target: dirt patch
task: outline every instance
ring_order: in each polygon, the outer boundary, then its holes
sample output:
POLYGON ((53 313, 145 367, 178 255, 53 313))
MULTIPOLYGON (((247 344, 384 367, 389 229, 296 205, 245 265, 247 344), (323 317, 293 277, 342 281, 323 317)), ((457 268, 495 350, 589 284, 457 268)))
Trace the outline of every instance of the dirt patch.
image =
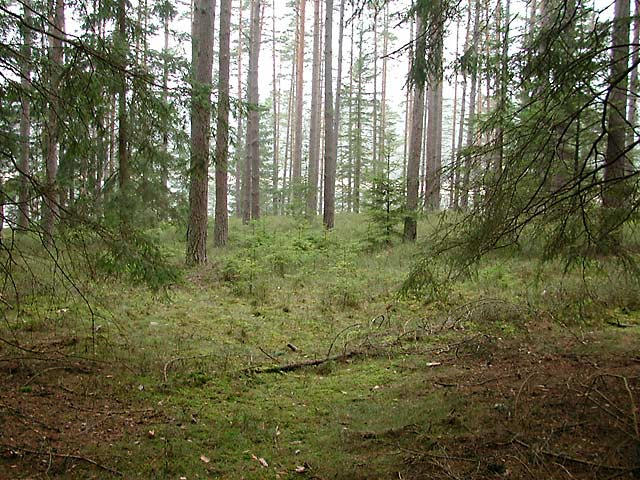
POLYGON ((122 399, 123 395, 114 392, 122 388, 117 373, 109 373, 114 370, 92 362, 61 357, 52 359, 30 358, 0 359, 0 376, 4 379, 0 384, 0 478, 47 478, 58 475, 64 475, 70 478, 99 478, 103 475, 118 476, 117 459, 109 457, 109 446, 126 436, 137 434, 159 414, 153 409, 140 407, 122 399))
POLYGON ((640 435, 638 431, 638 411, 640 387, 640 363, 637 358, 599 354, 577 355, 567 348, 566 353, 541 353, 532 345, 494 343, 489 349, 487 345, 474 349, 473 345, 449 359, 464 371, 460 376, 437 378, 433 383, 433 389, 450 389, 462 397, 465 408, 455 414, 451 420, 466 425, 466 434, 453 436, 447 435, 427 443, 427 449, 423 438, 419 444, 406 436, 399 442, 407 469, 402 478, 432 478, 473 479, 498 478, 565 479, 640 478, 640 435))

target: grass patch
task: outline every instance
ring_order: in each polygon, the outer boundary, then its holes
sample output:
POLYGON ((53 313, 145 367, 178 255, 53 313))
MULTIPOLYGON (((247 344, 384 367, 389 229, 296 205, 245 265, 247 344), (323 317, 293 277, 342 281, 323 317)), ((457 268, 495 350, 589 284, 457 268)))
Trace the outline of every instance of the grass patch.
MULTIPOLYGON (((0 345, 0 368, 4 374, 0 410, 5 432, 0 438, 5 453, 0 460, 0 477, 25 478, 48 475, 61 478, 111 477, 86 462, 58 458, 47 468, 47 455, 21 454, 17 446, 37 451, 75 452, 121 471, 126 478, 301 478, 295 468, 322 478, 442 478, 444 454, 465 458, 476 455, 482 434, 503 441, 515 413, 545 412, 535 395, 553 370, 535 374, 543 377, 522 387, 533 366, 546 365, 545 355, 560 363, 570 354, 601 364, 637 355, 640 298, 634 280, 606 262, 586 272, 566 271, 561 263, 540 263, 526 254, 492 254, 467 276, 443 285, 436 295, 425 291, 402 297, 397 294, 421 247, 403 243, 373 252, 362 247, 368 226, 358 216, 339 217, 335 231, 325 232, 318 223, 301 224, 292 218, 269 219, 245 227, 233 221, 229 246, 215 251, 209 266, 183 269, 181 234, 169 227, 146 234, 168 255, 166 264, 182 270, 169 287, 155 290, 131 283, 126 275, 96 276, 76 265, 77 281, 91 308, 66 285, 30 284, 26 266, 18 274, 20 287, 27 291, 15 309, 6 309, 0 336, 37 353, 22 352, 7 344, 0 345), (361 354, 344 362, 329 362, 283 374, 250 374, 252 367, 301 362, 359 349, 361 354), (32 434, 43 424, 53 428, 43 439, 32 434), (90 439, 106 437, 108 444, 90 439)), ((38 273, 52 268, 35 242, 20 246, 38 273)), ((500 469, 500 459, 488 458, 476 471, 500 469)), ((432 228, 432 218, 420 223, 421 232, 432 228)), ((450 459, 449 472, 462 472, 450 459)), ((446 265, 434 265, 436 272, 446 272, 446 265)), ((621 374, 630 375, 632 363, 621 374)))

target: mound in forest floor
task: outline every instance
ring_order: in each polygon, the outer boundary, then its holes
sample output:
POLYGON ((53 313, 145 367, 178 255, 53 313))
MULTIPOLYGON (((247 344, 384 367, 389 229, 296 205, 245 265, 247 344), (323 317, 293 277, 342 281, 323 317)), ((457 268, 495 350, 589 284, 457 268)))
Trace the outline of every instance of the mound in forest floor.
POLYGON ((553 478, 564 479, 639 478, 640 438, 638 431, 640 379, 640 337, 634 327, 624 332, 614 327, 579 335, 564 334, 553 327, 503 339, 496 336, 457 332, 448 345, 424 345, 392 355, 365 355, 340 362, 301 368, 289 373, 240 373, 236 371, 207 376, 191 363, 176 365, 167 385, 161 367, 151 378, 87 358, 0 357, 3 380, 0 385, 0 478, 256 478, 366 479, 370 478, 435 479, 553 478))

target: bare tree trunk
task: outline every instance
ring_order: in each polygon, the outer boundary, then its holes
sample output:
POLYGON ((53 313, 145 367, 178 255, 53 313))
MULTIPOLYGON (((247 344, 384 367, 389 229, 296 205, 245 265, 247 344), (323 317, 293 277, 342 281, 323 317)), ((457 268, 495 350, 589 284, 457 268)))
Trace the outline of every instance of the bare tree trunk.
POLYGON ((348 121, 348 163, 347 206, 347 211, 352 213, 353 205, 353 120, 352 116, 353 112, 353 66, 354 38, 354 22, 351 22, 350 53, 349 80, 349 98, 348 121))
MULTIPOLYGON (((468 123, 467 125, 466 144, 468 149, 474 144, 474 129, 475 125, 477 84, 478 77, 477 72, 477 60, 474 60, 471 69, 471 80, 468 123)), ((467 209, 469 204, 469 198, 470 178, 472 166, 472 159, 470 155, 466 155, 464 160, 462 185, 460 203, 461 208, 467 209)), ((477 48, 478 44, 479 20, 479 15, 480 11, 479 0, 476 0, 474 22, 472 48, 477 48)), ((473 58, 477 58, 475 55, 473 58)))
MULTIPOLYGON (((455 159, 454 192, 454 207, 456 210, 460 208, 461 198, 461 176, 463 176, 463 171, 462 153, 464 136, 465 116, 467 98, 467 77, 466 70, 463 70, 462 77, 462 84, 461 107, 458 134, 458 140, 455 159)), ((471 32, 471 18, 472 8, 470 0, 469 4, 465 37, 465 41, 463 49, 465 53, 468 51, 471 32)))
MULTIPOLYGON (((509 34, 511 18, 510 9, 510 0, 506 0, 503 30, 501 61, 500 86, 500 111, 503 115, 506 110, 508 95, 507 89, 508 87, 508 60, 509 34)), ((502 170, 504 159, 504 130, 502 125, 499 125, 497 133, 497 140, 499 148, 497 161, 495 169, 498 176, 502 170)))
POLYGON ((279 129, 280 125, 279 116, 279 90, 277 81, 276 64, 276 24, 275 19, 276 15, 275 0, 272 0, 272 82, 273 112, 273 161, 272 184, 273 193, 272 198, 273 215, 277 215, 278 211, 278 189, 279 183, 278 179, 279 161, 279 129))
POLYGON ((300 194, 294 190, 300 185, 301 176, 303 133, 303 118, 304 82, 303 78, 304 68, 305 26, 305 12, 306 0, 299 0, 298 28, 297 37, 296 62, 296 109, 294 135, 293 138, 294 144, 292 160, 292 173, 291 184, 294 189, 293 195, 300 194))
POLYGON ((358 59, 358 85, 356 105, 356 147, 354 174, 354 186, 353 201, 355 213, 360 213, 360 190, 361 184, 362 148, 362 120, 363 74, 364 57, 363 52, 363 28, 360 24, 358 48, 359 48, 358 59))
POLYGON ((189 215, 187 233, 186 263, 190 265, 205 264, 207 260, 206 244, 207 240, 208 208, 208 175, 211 109, 211 93, 213 50, 213 26, 214 16, 212 0, 195 0, 193 13, 192 60, 194 71, 194 79, 192 88, 191 121, 191 155, 189 201, 189 215))
MULTIPOLYGON (((450 209, 454 207, 455 178, 456 166, 456 127, 458 95, 458 70, 456 68, 454 78, 454 93, 453 108, 452 125, 451 156, 449 168, 449 192, 448 205, 450 209)), ((459 44, 460 22, 459 19, 456 23, 456 41, 455 54, 454 58, 457 59, 459 52, 459 44)))
POLYGON ((226 245, 228 238, 228 187, 227 183, 228 179, 229 115, 230 102, 229 97, 230 83, 229 79, 230 61, 230 36, 231 6, 232 0, 221 0, 220 9, 219 56, 218 100, 217 111, 216 142, 216 151, 215 155, 216 167, 215 175, 216 187, 215 221, 214 226, 214 245, 218 247, 226 245))
POLYGON ((638 79, 638 63, 640 55, 640 47, 638 47, 640 40, 640 0, 635 0, 635 13, 633 19, 633 38, 632 42, 633 48, 631 58, 631 62, 632 68, 629 82, 628 99, 628 105, 627 122, 629 126, 628 143, 633 144, 635 140, 634 128, 637 121, 637 111, 638 79))
POLYGON ((337 166, 338 141, 340 134, 340 124, 342 88, 343 48, 344 26, 344 14, 345 0, 340 0, 340 18, 338 42, 338 56, 337 60, 338 64, 337 69, 336 94, 334 116, 333 139, 333 152, 335 156, 335 162, 337 166))
MULTIPOLYGON (((324 119, 323 100, 324 90, 323 88, 324 82, 320 80, 319 84, 317 104, 318 103, 317 117, 318 129, 318 148, 319 152, 324 152, 324 147, 326 140, 324 133, 324 119)), ((324 185, 325 159, 323 154, 319 154, 319 167, 318 204, 320 209, 322 209, 324 204, 324 185)), ((324 32, 324 27, 325 23, 324 18, 324 2, 320 2, 320 32, 324 32)), ((319 50, 322 58, 324 46, 324 37, 321 33, 319 50)), ((320 66, 319 78, 324 80, 324 63, 321 59, 320 66)))
POLYGON ((59 93, 61 78, 61 71, 63 64, 63 54, 62 39, 65 30, 64 9, 64 0, 53 0, 51 6, 50 33, 49 37, 51 69, 46 130, 46 160, 45 164, 46 174, 46 181, 44 201, 45 205, 43 222, 45 237, 47 243, 52 241, 54 225, 59 213, 59 196, 57 182, 57 176, 59 157, 59 120, 60 110, 59 93))
MULTIPOLYGON (((425 197, 425 207, 429 210, 436 210, 440 208, 441 168, 442 126, 442 77, 443 33, 438 26, 436 34, 437 37, 433 55, 433 60, 435 64, 435 70, 431 76, 431 85, 429 91, 428 118, 427 135, 428 140, 427 145, 427 159, 425 197)), ((440 26, 440 20, 435 22, 440 26)))
POLYGON ((115 167, 116 145, 116 97, 115 94, 111 96, 110 101, 108 118, 109 126, 109 149, 106 168, 105 166, 107 180, 105 186, 105 196, 109 195, 113 189, 115 178, 115 167))
MULTIPOLYGON (((21 90, 20 145, 21 145, 20 154, 19 173, 20 177, 18 207, 18 229, 25 230, 29 228, 30 218, 29 198, 30 194, 30 152, 31 130, 30 101, 29 92, 31 88, 31 68, 32 38, 31 29, 25 26, 22 30, 23 38, 21 72, 21 90)), ((31 4, 30 0, 25 0, 23 7, 24 22, 29 25, 31 24, 31 4)))
POLYGON ((377 149, 378 149, 377 125, 378 121, 377 108, 377 83, 378 73, 377 69, 378 55, 378 36, 377 32, 378 14, 378 6, 374 1, 374 16, 373 20, 374 46, 374 56, 373 83, 374 81, 373 90, 373 100, 372 123, 372 162, 374 175, 378 175, 379 171, 379 162, 377 149))
MULTIPOLYGON (((415 241, 417 236, 417 215, 419 180, 419 169, 421 153, 423 128, 424 96, 424 84, 415 79, 414 92, 414 96, 411 125, 412 125, 409 149, 407 168, 406 215, 404 221, 404 241, 415 241)), ((417 58, 424 58, 426 49, 425 28, 422 20, 418 14, 416 21, 416 38, 418 39, 416 44, 414 66, 417 58)))
POLYGON ((335 191, 336 171, 335 130, 333 97, 332 56, 333 0, 326 0, 325 25, 325 43, 324 47, 325 59, 325 70, 324 74, 325 84, 325 100, 324 129, 325 133, 324 160, 325 167, 324 176, 324 210, 323 221, 325 228, 330 229, 334 228, 335 218, 335 191))
POLYGON ((247 204, 243 218, 245 223, 252 219, 257 220, 260 216, 260 163, 259 140, 259 93, 258 74, 261 28, 261 0, 252 0, 251 6, 249 63, 248 82, 248 97, 249 111, 247 125, 247 164, 245 169, 249 186, 248 191, 249 195, 244 197, 247 204))
MULTIPOLYGON (((402 178, 405 180, 407 171, 407 160, 408 148, 411 126, 412 98, 412 89, 408 87, 407 88, 405 103, 405 125, 404 140, 403 161, 402 178)), ((408 69, 407 76, 409 76, 411 72, 411 67, 413 56, 414 28, 414 20, 412 17, 410 23, 410 43, 408 61, 408 69)))
MULTIPOLYGON (((382 78, 381 107, 380 130, 379 136, 380 140, 379 154, 384 162, 387 154, 385 150, 385 142, 387 114, 386 104, 387 88, 387 74, 388 60, 387 56, 388 52, 388 43, 389 31, 388 33, 389 21, 388 4, 386 4, 384 8, 384 19, 383 42, 383 55, 382 78)), ((387 170, 387 176, 389 173, 387 170)))
MULTIPOLYGON (((607 108, 608 119, 607 126, 607 146, 605 158, 603 205, 606 209, 616 209, 624 206, 626 188, 623 179, 627 171, 628 162, 626 148, 627 129, 626 120, 626 111, 628 76, 629 35, 630 31, 630 0, 615 0, 615 9, 612 30, 612 58, 610 78, 609 82, 610 86, 607 108)), ((618 228, 619 218, 614 223, 607 226, 607 235, 618 228)), ((614 242, 619 243, 620 238, 613 238, 614 242)))
MULTIPOLYGON (((241 216, 244 210, 242 205, 244 194, 244 189, 248 186, 243 183, 243 162, 242 143, 244 136, 242 132, 243 126, 243 116, 241 113, 237 115, 236 140, 236 149, 235 154, 236 158, 235 171, 235 210, 236 216, 241 216)), ((239 13, 238 39, 237 56, 238 67, 237 88, 237 99, 243 99, 242 84, 242 54, 243 32, 243 0, 238 1, 239 13)))
MULTIPOLYGON (((126 76, 123 75, 118 86, 118 180, 120 200, 120 219, 122 224, 126 224, 129 213, 129 184, 130 178, 129 165, 128 142, 127 99, 127 83, 126 76)), ((125 70, 127 65, 128 45, 126 18, 126 0, 118 0, 117 22, 118 34, 118 41, 123 49, 123 53, 120 59, 121 66, 125 70)))
POLYGON ((285 208, 288 204, 289 200, 289 195, 287 191, 288 187, 290 189, 291 178, 289 174, 289 184, 287 184, 287 175, 291 167, 291 144, 292 122, 293 100, 295 88, 295 67, 296 63, 294 58, 292 62, 292 66, 288 98, 287 119, 287 125, 285 147, 285 155, 283 169, 283 191, 281 203, 282 211, 284 215, 285 208))
MULTIPOLYGON (((169 172, 168 163, 170 158, 169 153, 169 128, 165 125, 162 135, 162 150, 164 154, 164 158, 160 166, 161 170, 161 179, 163 202, 163 207, 167 208, 169 203, 168 199, 169 195, 169 172)), ((164 56, 163 67, 163 82, 162 97, 164 104, 168 106, 168 86, 169 64, 169 40, 170 36, 169 27, 170 18, 172 18, 172 13, 164 10, 163 15, 164 44, 163 51, 164 56)))
POLYGON ((320 0, 314 0, 313 46, 312 75, 311 109, 310 115, 311 119, 309 141, 309 157, 308 174, 307 197, 307 206, 306 204, 307 215, 316 215, 318 202, 318 177, 320 145, 320 130, 319 126, 320 122, 319 109, 320 105, 320 64, 321 60, 320 43, 320 0))
POLYGON ((427 180, 427 148, 429 136, 427 129, 428 125, 428 119, 429 107, 433 102, 431 98, 432 92, 428 85, 425 85, 425 93, 423 115, 422 121, 423 123, 423 136, 421 150, 420 171, 419 180, 420 178, 419 197, 419 204, 421 199, 424 204, 427 180))

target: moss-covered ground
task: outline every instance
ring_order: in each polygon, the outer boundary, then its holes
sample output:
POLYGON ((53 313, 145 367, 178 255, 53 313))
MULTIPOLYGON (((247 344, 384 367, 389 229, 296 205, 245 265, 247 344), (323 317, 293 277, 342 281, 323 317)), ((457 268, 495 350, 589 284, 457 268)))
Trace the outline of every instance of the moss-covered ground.
POLYGON ((57 285, 45 282, 56 269, 34 241, 22 249, 31 270, 16 274, 19 299, 7 299, 0 334, 0 478, 288 479, 451 478, 635 478, 640 460, 639 412, 640 398, 640 293, 632 278, 603 260, 596 268, 566 270, 562 263, 542 263, 529 251, 508 251, 488 257, 469 275, 416 296, 402 297, 397 294, 423 247, 399 243, 376 251, 366 248, 367 224, 358 216, 342 216, 329 234, 320 225, 287 218, 270 218, 247 227, 233 222, 229 247, 210 251, 206 267, 182 268, 182 232, 169 226, 151 233, 180 272, 178 280, 157 291, 121 275, 86 271, 78 264, 73 286, 62 277, 57 285))

